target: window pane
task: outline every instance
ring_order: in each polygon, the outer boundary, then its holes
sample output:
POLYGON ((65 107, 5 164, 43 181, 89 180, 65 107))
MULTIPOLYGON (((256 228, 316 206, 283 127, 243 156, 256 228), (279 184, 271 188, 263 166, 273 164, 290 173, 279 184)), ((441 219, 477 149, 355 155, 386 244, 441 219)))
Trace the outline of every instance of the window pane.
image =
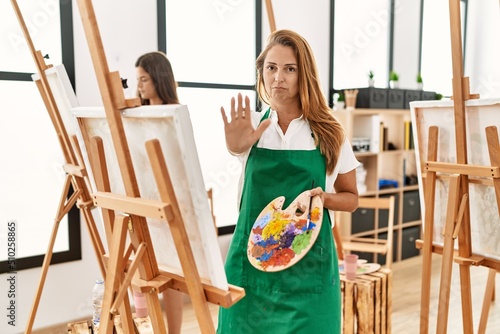
MULTIPOLYGON (((65 174, 62 168, 64 161, 54 128, 34 82, 0 81, 0 99, 2 103, 0 114, 0 155, 2 159, 0 166, 0 182, 1 186, 0 197, 0 244, 5 245, 7 236, 6 223, 10 220, 17 220, 17 230, 18 238, 17 257, 21 258, 46 253, 54 220, 58 207, 63 188, 65 174)), ((66 215, 60 225, 54 248, 54 252, 69 250, 68 238, 67 217, 66 215)), ((0 252, 0 260, 6 260, 7 252, 0 252)))
MULTIPOLYGON (((399 87, 406 89, 417 89, 418 87, 416 79, 418 74, 419 58, 420 20, 420 1, 410 0, 404 1, 395 1, 394 39, 393 68, 399 76, 399 87)), ((426 78, 423 79, 427 82, 426 78)))
MULTIPOLYGON (((228 113, 231 97, 236 96, 240 91, 216 89, 179 88, 178 92, 181 103, 186 104, 189 108, 200 163, 206 187, 213 189, 214 207, 214 213, 216 217, 217 226, 235 225, 237 220, 237 195, 238 183, 241 171, 241 163, 237 158, 229 154, 226 148, 223 124, 219 108, 223 106, 228 113)), ((251 109, 255 111, 255 91, 242 91, 242 95, 248 95, 251 102, 251 109)))
MULTIPOLYGON (((39 1, 19 0, 18 2, 22 16, 29 31, 36 51, 41 51, 43 55, 49 54, 51 64, 57 64, 62 62, 60 23, 59 1, 55 0, 43 0, 39 1)), ((0 1, 0 13, 2 13, 0 23, 0 29, 3 33, 0 42, 0 71, 11 72, 20 72, 31 73, 36 72, 36 68, 25 38, 19 24, 10 1, 0 1)))
POLYGON ((374 73, 375 87, 387 87, 388 63, 388 35, 390 14, 387 0, 358 0, 354 6, 352 0, 335 0, 334 54, 334 88, 345 88, 364 87, 368 86, 368 74, 371 69, 374 73))
MULTIPOLYGON (((437 0, 433 1, 424 1, 424 8, 423 30, 422 49, 422 76, 425 81, 425 90, 435 91, 446 96, 452 96, 452 80, 453 76, 452 69, 452 61, 449 12, 449 4, 448 0, 437 0)), ((464 5, 462 0, 461 4, 462 40, 463 38, 464 5)))
POLYGON ((166 0, 167 39, 167 54, 175 71, 176 81, 253 85, 255 81, 255 6, 253 1, 220 1, 166 0))

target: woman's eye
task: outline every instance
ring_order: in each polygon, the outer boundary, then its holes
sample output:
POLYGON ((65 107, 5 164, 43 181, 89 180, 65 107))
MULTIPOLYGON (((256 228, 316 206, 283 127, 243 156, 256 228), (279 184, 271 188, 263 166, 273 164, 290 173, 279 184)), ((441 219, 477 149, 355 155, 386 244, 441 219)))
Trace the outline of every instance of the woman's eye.
POLYGON ((269 65, 268 67, 267 65, 267 69, 270 71, 274 70, 275 67, 273 65, 269 65))
POLYGON ((292 67, 288 68, 288 71, 290 72, 294 72, 297 70, 295 69, 297 68, 292 67))

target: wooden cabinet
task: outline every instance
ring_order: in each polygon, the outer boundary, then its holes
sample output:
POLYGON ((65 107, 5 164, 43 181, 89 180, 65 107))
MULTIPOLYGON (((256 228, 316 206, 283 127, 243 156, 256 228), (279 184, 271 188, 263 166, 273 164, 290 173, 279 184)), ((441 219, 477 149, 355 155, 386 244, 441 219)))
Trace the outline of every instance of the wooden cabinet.
MULTIPOLYGON (((415 247, 414 241, 420 237, 421 229, 421 215, 418 191, 416 162, 412 136, 410 111, 406 109, 361 109, 347 110, 333 111, 335 117, 341 122, 352 145, 357 158, 362 165, 357 171, 358 189, 361 196, 378 197, 395 196, 396 204, 394 227, 394 235, 393 260, 397 261, 420 254, 415 247)), ((353 213, 338 213, 338 221, 343 235, 387 238, 387 218, 377 212, 362 212, 358 210, 353 213)), ((386 257, 360 253, 360 257, 375 262, 384 263, 386 257)))

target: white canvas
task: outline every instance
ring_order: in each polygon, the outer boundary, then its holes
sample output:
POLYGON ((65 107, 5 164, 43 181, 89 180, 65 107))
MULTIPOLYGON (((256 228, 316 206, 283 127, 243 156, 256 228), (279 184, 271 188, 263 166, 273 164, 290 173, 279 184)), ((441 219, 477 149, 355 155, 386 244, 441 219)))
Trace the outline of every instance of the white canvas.
MULTIPOLYGON (((430 126, 438 126, 439 130, 438 143, 438 162, 456 163, 455 123, 453 101, 420 101, 410 103, 417 163, 417 166, 422 166, 427 160, 428 132, 430 126)), ((494 187, 470 182, 469 189, 469 199, 472 249, 473 253, 494 259, 500 259, 500 220, 494 187)), ((500 131, 500 99, 480 99, 466 101, 467 156, 469 165, 490 166, 490 161, 486 136, 485 128, 489 126, 496 126, 500 131)), ((443 238, 441 234, 446 220, 446 212, 449 182, 439 178, 436 183, 436 195, 434 221, 433 242, 443 246, 443 238)), ((425 205, 422 188, 423 184, 422 169, 417 167, 420 190, 422 217, 425 217, 425 205)), ((425 229, 425 221, 422 225, 425 229)))
MULTIPOLYGON (((195 258, 196 264, 201 277, 209 280, 214 286, 227 290, 227 283, 207 194, 203 180, 188 110, 185 105, 163 105, 161 106, 143 106, 122 111, 122 120, 140 192, 142 198, 160 200, 160 196, 145 147, 146 141, 153 139, 159 140, 166 162, 175 193, 195 258)), ((103 140, 112 193, 125 195, 125 191, 107 120, 103 109, 78 107, 72 111, 79 120, 82 131, 86 131, 89 137, 98 136, 103 140)), ((172 267, 181 271, 181 267, 169 226, 167 222, 148 218, 148 224, 153 245, 159 267, 167 270, 172 267)))

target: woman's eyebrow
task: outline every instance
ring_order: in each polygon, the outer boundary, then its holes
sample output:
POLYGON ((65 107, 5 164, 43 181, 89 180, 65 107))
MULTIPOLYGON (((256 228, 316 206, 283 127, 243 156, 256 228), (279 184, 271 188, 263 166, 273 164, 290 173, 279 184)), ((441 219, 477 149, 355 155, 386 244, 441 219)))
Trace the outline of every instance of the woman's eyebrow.
MULTIPOLYGON (((284 64, 284 66, 298 66, 297 63, 286 63, 288 64, 284 64)), ((270 64, 277 65, 277 63, 271 61, 267 61, 266 64, 270 64)))

